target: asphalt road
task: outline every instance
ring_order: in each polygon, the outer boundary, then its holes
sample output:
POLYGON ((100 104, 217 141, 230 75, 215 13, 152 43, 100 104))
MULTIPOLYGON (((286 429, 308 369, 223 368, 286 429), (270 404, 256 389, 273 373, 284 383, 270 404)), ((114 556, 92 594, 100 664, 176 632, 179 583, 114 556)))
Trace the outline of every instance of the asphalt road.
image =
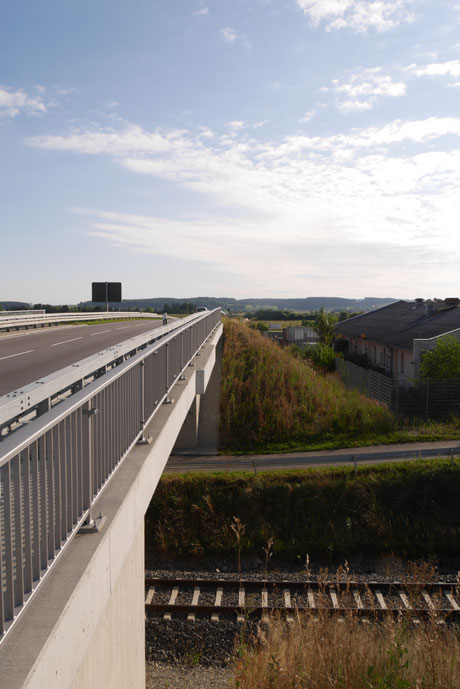
POLYGON ((145 321, 122 321, 92 325, 61 326, 36 330, 28 330, 20 334, 0 334, 0 396, 7 394, 71 364, 132 337, 161 326, 162 319, 145 321))
POLYGON ((413 460, 421 458, 449 457, 453 449, 454 458, 460 456, 460 440, 449 440, 420 443, 422 442, 352 448, 322 451, 251 455, 171 455, 165 468, 165 473, 208 472, 222 471, 226 472, 245 471, 251 472, 292 469, 319 468, 327 466, 336 466, 353 465, 356 459, 356 465, 375 464, 405 460, 413 460))

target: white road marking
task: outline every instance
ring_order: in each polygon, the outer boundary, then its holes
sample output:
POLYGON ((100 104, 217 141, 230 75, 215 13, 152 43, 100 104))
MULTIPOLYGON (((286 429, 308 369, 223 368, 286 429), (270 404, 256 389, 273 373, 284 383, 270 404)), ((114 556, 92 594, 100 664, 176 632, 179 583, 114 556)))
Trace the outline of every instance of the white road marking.
POLYGON ((110 332, 113 330, 111 329, 107 329, 109 330, 100 331, 96 333, 93 333, 89 336, 93 336, 101 334, 108 332, 110 332))
POLYGON ((81 339, 83 339, 83 335, 79 337, 73 338, 68 340, 52 344, 51 347, 58 346, 63 344, 81 339))
POLYGON ((30 349, 32 350, 28 350, 21 352, 17 353, 6 356, 0 357, 0 360, 8 359, 14 357, 24 354, 26 354, 35 351, 34 349, 30 349))
POLYGON ((123 326, 125 327, 120 327, 116 329, 119 330, 130 328, 132 326, 123 326))

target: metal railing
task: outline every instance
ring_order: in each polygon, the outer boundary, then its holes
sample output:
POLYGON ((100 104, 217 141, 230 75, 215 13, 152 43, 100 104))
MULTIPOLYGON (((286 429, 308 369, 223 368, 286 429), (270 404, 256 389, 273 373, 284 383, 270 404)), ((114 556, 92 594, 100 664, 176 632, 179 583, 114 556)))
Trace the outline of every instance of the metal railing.
POLYGON ((8 331, 14 329, 19 329, 25 327, 35 327, 43 325, 50 325, 53 323, 68 323, 92 320, 136 319, 143 318, 141 319, 159 318, 158 314, 139 312, 116 312, 71 312, 55 314, 32 312, 1 312, 0 329, 8 331))
POLYGON ((144 440, 145 427, 162 403, 168 400, 168 392, 220 321, 220 310, 216 309, 194 319, 141 351, 25 427, 5 438, 0 445, 0 640, 4 637, 30 597, 71 538, 82 525, 93 525, 92 505, 117 468, 136 442, 144 440))

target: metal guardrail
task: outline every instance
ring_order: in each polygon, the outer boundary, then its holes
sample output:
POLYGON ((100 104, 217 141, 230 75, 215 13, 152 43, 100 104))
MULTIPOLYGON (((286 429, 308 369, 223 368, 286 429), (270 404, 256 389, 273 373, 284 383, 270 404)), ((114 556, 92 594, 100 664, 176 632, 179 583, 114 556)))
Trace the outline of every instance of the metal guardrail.
POLYGON ((56 401, 83 388, 87 382, 91 382, 95 377, 99 377, 149 345, 171 332, 177 331, 198 318, 197 313, 185 318, 128 339, 119 344, 112 346, 49 375, 0 397, 0 441, 13 424, 17 424, 23 418, 30 419, 50 410, 56 401))
POLYGON ((40 325, 49 325, 53 323, 65 323, 92 320, 134 319, 139 318, 145 319, 158 318, 158 314, 135 312, 90 312, 86 313, 72 312, 56 314, 36 313, 27 313, 24 315, 19 312, 17 315, 8 315, 10 312, 2 312, 2 316, 0 320, 0 330, 5 330, 18 329, 24 327, 36 327, 40 325))
POLYGON ((95 526, 91 510, 95 500, 135 443, 143 440, 145 426, 168 397, 168 392, 206 340, 220 322, 220 309, 196 316, 179 330, 165 334, 159 342, 155 342, 28 425, 6 437, 0 445, 0 642, 64 547, 83 524, 95 526))
POLYGON ((26 309, 22 310, 16 310, 0 311, 0 320, 3 318, 9 318, 17 316, 21 316, 23 317, 34 314, 45 314, 45 309, 26 309))

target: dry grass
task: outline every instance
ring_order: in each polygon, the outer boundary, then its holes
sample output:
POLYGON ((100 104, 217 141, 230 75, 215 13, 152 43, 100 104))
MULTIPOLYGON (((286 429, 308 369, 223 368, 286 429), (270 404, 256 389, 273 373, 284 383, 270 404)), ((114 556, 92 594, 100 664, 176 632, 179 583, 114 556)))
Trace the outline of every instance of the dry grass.
POLYGON ((304 361, 300 361, 268 339, 235 320, 225 322, 225 331, 221 397, 221 444, 225 449, 234 451, 264 449, 271 443, 283 443, 310 442, 320 438, 358 438, 373 433, 385 434, 397 428, 395 418, 386 408, 354 391, 347 390, 334 374, 327 376, 317 373, 304 361))
POLYGON ((343 689, 460 689, 460 637, 456 628, 438 624, 435 619, 412 626, 404 619, 389 618, 381 623, 374 624, 364 623, 352 614, 342 620, 331 614, 300 616, 291 624, 275 617, 260 632, 255 644, 240 644, 235 663, 235 688, 240 689, 329 689, 333 687, 343 689))

